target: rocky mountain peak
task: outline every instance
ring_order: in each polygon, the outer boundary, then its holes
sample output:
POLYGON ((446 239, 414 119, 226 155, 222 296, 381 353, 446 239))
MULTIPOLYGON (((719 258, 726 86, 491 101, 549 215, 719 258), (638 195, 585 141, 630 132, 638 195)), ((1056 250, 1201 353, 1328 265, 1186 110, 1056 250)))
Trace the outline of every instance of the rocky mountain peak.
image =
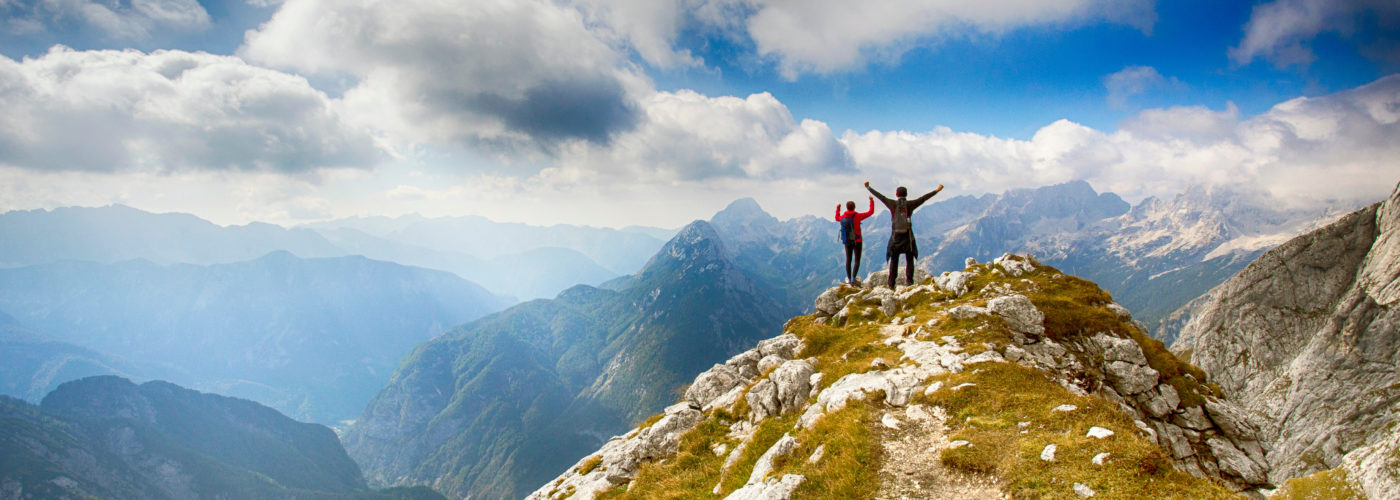
POLYGON ((682 228, 642 269, 638 275, 643 277, 670 272, 681 266, 695 268, 704 268, 710 265, 726 261, 728 257, 726 246, 713 225, 708 222, 697 220, 682 228))
POLYGON ((1395 307, 1400 285, 1400 193, 1400 186, 1389 198, 1287 242, 1267 252, 1235 276, 1211 290, 1179 314, 1189 318, 1173 346, 1215 379, 1232 399, 1262 419, 1265 439, 1272 446, 1270 479, 1277 483, 1296 476, 1316 473, 1367 478, 1366 489, 1400 491, 1400 481, 1392 474, 1387 482, 1375 483, 1377 476, 1362 474, 1353 456, 1384 456, 1373 448, 1387 441, 1400 421, 1400 308, 1395 307), (1352 465, 1338 474, 1335 468, 1352 465))
POLYGON ((710 221, 714 228, 723 234, 728 241, 737 242, 764 242, 778 235, 782 230, 780 221, 762 209, 758 203, 753 198, 742 198, 733 202, 713 216, 710 221))
POLYGON ((1207 384, 1203 373, 1173 357, 1099 287, 1022 256, 1006 255, 989 264, 976 264, 901 288, 839 286, 825 291, 815 302, 816 313, 787 321, 783 333, 718 363, 695 378, 679 401, 637 428, 614 438, 530 495, 530 499, 591 498, 601 494, 646 498, 664 489, 667 495, 748 499, 785 499, 794 497, 967 498, 1091 496, 1098 490, 1125 497, 1187 496, 1225 499, 1266 487, 1267 460, 1254 423, 1207 384))

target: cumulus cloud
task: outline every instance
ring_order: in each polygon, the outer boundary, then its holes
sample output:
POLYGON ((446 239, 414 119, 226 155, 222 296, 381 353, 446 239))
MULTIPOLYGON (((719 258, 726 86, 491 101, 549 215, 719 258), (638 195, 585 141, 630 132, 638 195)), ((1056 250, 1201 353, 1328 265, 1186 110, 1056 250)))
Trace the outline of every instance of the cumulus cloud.
POLYGON ((1384 198, 1397 180, 1393 160, 1400 156, 1400 100, 1400 75, 1394 75, 1358 88, 1319 98, 1299 98, 1279 104, 1264 114, 1242 120, 1233 105, 1222 111, 1194 107, 1144 111, 1113 132, 1098 131, 1063 119, 1041 129, 1029 140, 1001 139, 940 128, 926 133, 888 132, 846 133, 842 138, 859 168, 875 178, 927 185, 946 184, 964 192, 993 192, 1081 179, 1130 199, 1174 194, 1192 185, 1253 186, 1281 198, 1307 203, 1329 200, 1363 200, 1384 198))
MULTIPOLYGON (((783 75, 791 80, 803 73, 830 73, 861 68, 869 60, 892 60, 920 44, 934 43, 941 38, 981 34, 997 34, 1023 27, 1051 24, 1072 24, 1098 20, 1128 24, 1148 32, 1157 19, 1150 0, 1111 1, 1101 0, 988 0, 979 2, 908 0, 876 0, 861 2, 842 0, 816 0, 801 2, 766 0, 713 0, 717 3, 738 3, 747 7, 736 12, 753 12, 742 26, 760 54, 776 60, 783 75)), ((732 14, 735 9, 720 10, 732 14)))
POLYGON ((639 179, 655 182, 671 182, 723 178, 775 179, 813 176, 850 170, 851 161, 827 125, 815 120, 795 120, 785 105, 768 93, 756 94, 746 97, 709 97, 690 91, 654 93, 640 104, 645 113, 635 129, 620 135, 609 145, 578 144, 561 154, 560 167, 547 170, 543 175, 564 178, 580 178, 598 176, 639 179))
POLYGON ((490 148, 514 155, 541 152, 551 154, 563 144, 576 140, 602 144, 634 126, 639 116, 634 94, 650 85, 615 46, 589 29, 580 10, 546 0, 486 0, 462 3, 415 0, 348 2, 333 0, 289 0, 257 31, 249 32, 239 53, 253 61, 308 73, 351 76, 356 82, 343 98, 364 122, 406 142, 427 141, 490 148))
POLYGON ((1169 79, 1160 74, 1155 68, 1148 66, 1129 66, 1117 72, 1104 77, 1103 82, 1107 92, 1107 102, 1113 107, 1122 107, 1126 105, 1129 98, 1142 93, 1161 88, 1175 87, 1183 85, 1175 76, 1169 79))
POLYGON ((173 171, 189 169, 227 169, 257 171, 302 172, 326 166, 366 166, 380 157, 370 135, 345 123, 332 101, 302 78, 249 65, 235 57, 176 51, 75 51, 58 45, 40 58, 17 61, 0 56, 0 163, 31 169, 101 171, 173 171))
MULTIPOLYGON (((1392 30, 1400 16, 1400 4, 1390 0, 1277 0, 1255 6, 1245 27, 1245 35, 1238 45, 1229 49, 1229 56, 1235 64, 1245 65, 1257 58, 1267 59, 1277 66, 1307 65, 1317 57, 1307 45, 1311 39, 1324 32, 1331 32, 1348 38, 1355 34, 1364 16, 1368 14, 1379 16, 1383 26, 1388 24, 1392 30)), ((1381 36, 1390 38, 1379 42, 1393 50, 1397 43, 1392 32, 1381 36)))
POLYGON ((125 2, 81 0, 0 1, 0 12, 4 12, 12 19, 10 24, 15 25, 15 19, 23 19, 28 26, 72 26, 97 29, 109 38, 124 40, 143 40, 149 38, 153 30, 168 29, 191 31, 206 29, 210 26, 210 16, 197 0, 132 0, 125 2))

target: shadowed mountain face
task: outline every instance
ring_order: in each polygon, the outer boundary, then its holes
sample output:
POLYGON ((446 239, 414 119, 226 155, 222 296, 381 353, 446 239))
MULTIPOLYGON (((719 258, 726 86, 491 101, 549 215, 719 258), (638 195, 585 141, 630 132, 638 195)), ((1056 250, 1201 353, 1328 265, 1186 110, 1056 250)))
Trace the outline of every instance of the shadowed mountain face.
POLYGON ((208 266, 182 265, 163 266, 140 261, 111 264, 67 262, 0 270, 0 307, 44 341, 65 343, 102 353, 98 355, 34 341, 27 343, 35 372, 15 375, 30 397, 62 379, 41 372, 76 355, 89 361, 72 366, 79 372, 100 364, 120 373, 175 380, 188 385, 261 401, 297 417, 330 424, 353 417, 388 379, 403 353, 448 327, 500 308, 503 302, 481 288, 448 273, 407 267, 355 257, 302 260, 282 251, 248 262, 208 266))
MULTIPOLYGON (((63 384, 36 406, 0 395, 0 482, 7 491, 23 491, 26 498, 139 498, 162 499, 228 498, 389 498, 367 489, 356 464, 346 454, 332 431, 324 426, 296 422, 267 407, 249 401, 192 391, 162 381, 136 385, 125 379, 109 376, 88 378, 63 384)), ((403 491, 401 498, 442 498, 429 490, 403 491)))
POLYGON ((674 400, 683 381, 755 340, 777 333, 784 310, 769 297, 776 295, 734 264, 727 246, 708 222, 696 222, 680 231, 621 291, 579 286, 554 299, 529 302, 460 327, 416 349, 345 436, 345 444, 374 484, 428 484, 451 496, 518 498, 609 437, 674 400))

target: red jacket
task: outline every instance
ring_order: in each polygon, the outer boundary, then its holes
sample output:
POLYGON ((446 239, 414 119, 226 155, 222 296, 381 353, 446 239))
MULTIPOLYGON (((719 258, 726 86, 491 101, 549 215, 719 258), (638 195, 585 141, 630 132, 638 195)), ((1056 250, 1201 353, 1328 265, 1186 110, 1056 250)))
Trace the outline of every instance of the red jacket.
POLYGON ((870 202, 870 206, 869 210, 863 213, 859 213, 852 210, 848 210, 843 214, 841 211, 841 205, 836 206, 835 221, 839 222, 848 217, 854 217, 855 241, 863 241, 861 230, 861 221, 873 215, 875 210, 873 198, 870 202))

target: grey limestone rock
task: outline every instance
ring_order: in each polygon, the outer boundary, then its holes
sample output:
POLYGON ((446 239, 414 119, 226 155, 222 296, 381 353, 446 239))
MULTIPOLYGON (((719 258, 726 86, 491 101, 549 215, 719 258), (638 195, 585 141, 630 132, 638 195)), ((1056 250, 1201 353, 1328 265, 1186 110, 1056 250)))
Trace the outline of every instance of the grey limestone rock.
POLYGON ((1331 224, 1300 236, 1264 254, 1234 277, 1211 290, 1185 317, 1190 317, 1171 349, 1186 355, 1222 387, 1230 400, 1241 406, 1259 422, 1258 433, 1272 465, 1267 477, 1273 484, 1340 466, 1348 452, 1383 441, 1400 422, 1400 267, 1400 192, 1399 188, 1384 201, 1348 215, 1331 224))
POLYGON ((1045 334, 1044 323, 1044 314, 1037 309, 1028 298, 1022 295, 1010 295, 996 298, 988 302, 987 310, 1001 317, 1013 331, 1034 336, 1041 336, 1045 334))
POLYGON ((1105 370, 1109 379, 1120 394, 1138 394, 1158 386, 1159 373, 1145 364, 1139 364, 1123 361, 1107 361, 1105 365, 1105 370))
POLYGON ((968 319, 989 314, 988 309, 981 307, 966 305, 959 305, 947 311, 954 319, 968 319))
POLYGON ((687 389, 685 395, 686 400, 699 407, 704 407, 717 398, 745 382, 738 369, 729 365, 715 365, 710 369, 701 373, 687 389))
POLYGON ((781 480, 771 478, 763 483, 747 485, 726 496, 725 500, 789 500, 793 493, 805 480, 805 476, 794 474, 785 474, 781 480))
POLYGON ((960 296, 968 291, 968 282, 972 274, 961 271, 954 271, 950 272, 946 272, 935 278, 935 286, 944 291, 952 294, 956 296, 960 296))
POLYGON ((1030 263, 1028 258, 1023 256, 1017 256, 1008 253, 994 260, 993 264, 1001 266, 1009 276, 1018 277, 1035 270, 1035 266, 1030 263))
POLYGON ((1400 500, 1400 433, 1392 433, 1380 441, 1374 444, 1354 450, 1344 457, 1342 466, 1350 478, 1357 483, 1369 498, 1377 500, 1400 500))
POLYGON ((828 289, 815 299, 815 309, 820 313, 829 316, 834 316, 845 306, 845 299, 840 294, 841 287, 834 287, 828 289))
POLYGON ((791 453, 797 446, 797 441, 787 433, 762 454, 753 467, 751 474, 746 484, 750 485, 763 483, 767 475, 773 470, 773 461, 777 458, 791 453))
POLYGON ((797 337, 789 332, 784 334, 770 339, 763 340, 758 343, 758 350, 763 356, 776 355, 784 359, 793 359, 803 347, 802 341, 797 337))

